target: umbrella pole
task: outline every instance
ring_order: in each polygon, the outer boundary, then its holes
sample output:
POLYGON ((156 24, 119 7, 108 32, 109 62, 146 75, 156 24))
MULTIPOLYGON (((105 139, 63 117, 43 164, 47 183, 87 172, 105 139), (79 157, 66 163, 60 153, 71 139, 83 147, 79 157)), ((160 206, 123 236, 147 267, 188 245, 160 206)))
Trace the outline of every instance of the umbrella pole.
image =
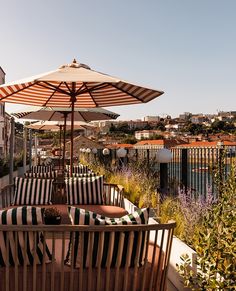
POLYGON ((59 125, 60 130, 59 133, 59 141, 60 145, 59 150, 60 155, 59 156, 59 168, 61 171, 61 155, 62 149, 61 145, 62 137, 62 125, 59 125))
POLYGON ((66 143, 66 122, 68 113, 64 112, 63 115, 64 113, 64 124, 63 139, 63 163, 62 161, 63 165, 63 171, 65 168, 65 159, 66 143))
POLYGON ((70 177, 72 177, 73 169, 73 141, 74 125, 74 104, 76 100, 76 83, 74 82, 72 82, 72 86, 71 99, 71 110, 72 108, 71 115, 71 136, 70 159, 70 177))

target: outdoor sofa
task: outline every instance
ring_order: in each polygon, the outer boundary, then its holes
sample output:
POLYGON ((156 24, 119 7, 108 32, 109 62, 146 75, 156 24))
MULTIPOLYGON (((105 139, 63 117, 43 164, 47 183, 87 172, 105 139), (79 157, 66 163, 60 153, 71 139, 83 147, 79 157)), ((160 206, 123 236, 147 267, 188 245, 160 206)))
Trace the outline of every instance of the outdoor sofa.
MULTIPOLYGON (((123 202, 122 188, 117 186, 105 184, 99 176, 100 181, 104 187, 102 192, 104 204, 90 204, 86 205, 80 204, 74 204, 56 205, 66 211, 66 218, 62 219, 62 225, 51 226, 43 224, 43 209, 52 206, 50 199, 52 183, 50 179, 46 182, 42 179, 36 179, 39 189, 43 185, 48 189, 43 200, 38 200, 32 207, 26 198, 26 205, 9 206, 0 212, 5 217, 7 212, 12 219, 0 220, 0 244, 5 250, 5 264, 0 262, 0 290, 80 290, 165 290, 167 271, 173 233, 175 223, 165 224, 148 224, 148 217, 139 216, 139 211, 135 214, 127 214, 126 210, 122 208, 123 202), (16 217, 24 217, 13 213, 22 212, 22 208, 34 213, 38 212, 39 218, 35 220, 28 218, 27 223, 17 222, 16 217), (114 214, 113 210, 117 207, 122 212, 114 214), (79 213, 76 218, 72 211, 79 213), (43 204, 39 203, 44 200, 43 204)), ((1 196, 15 196, 13 200, 4 198, 4 201, 16 202, 16 188, 14 195, 10 194, 10 186, 1 191, 1 196)), ((78 189, 78 180, 70 179, 67 185, 67 191, 78 189)), ((33 178, 25 178, 27 183, 33 183, 33 178)), ((84 195, 89 194, 85 191, 84 195)))

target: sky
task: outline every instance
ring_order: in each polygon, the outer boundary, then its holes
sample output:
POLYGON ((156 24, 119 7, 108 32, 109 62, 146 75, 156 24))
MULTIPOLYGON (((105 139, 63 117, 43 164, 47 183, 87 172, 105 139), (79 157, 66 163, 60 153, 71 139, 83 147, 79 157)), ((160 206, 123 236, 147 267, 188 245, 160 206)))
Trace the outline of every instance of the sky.
MULTIPOLYGON (((106 108, 120 114, 121 120, 140 119, 146 116, 158 115, 162 116, 169 115, 176 117, 183 112, 202 113, 216 113, 220 111, 236 111, 236 16, 236 0, 230 0, 118 0, 39 0, 0 0, 1 17, 0 65, 6 73, 6 82, 12 81, 56 69, 63 64, 71 63, 74 58, 79 62, 87 64, 93 69, 141 85, 164 91, 165 94, 146 104, 115 107, 106 108)), ((23 109, 23 105, 9 105, 5 106, 8 112, 23 109)))

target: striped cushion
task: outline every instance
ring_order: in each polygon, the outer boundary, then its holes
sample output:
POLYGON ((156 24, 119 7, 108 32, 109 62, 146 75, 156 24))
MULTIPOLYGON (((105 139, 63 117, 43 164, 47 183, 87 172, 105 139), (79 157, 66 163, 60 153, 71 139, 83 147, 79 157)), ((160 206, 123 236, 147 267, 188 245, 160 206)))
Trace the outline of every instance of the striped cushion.
POLYGON ((67 203, 71 205, 88 204, 99 205, 104 204, 103 193, 103 176, 97 176, 93 177, 75 178, 70 178, 65 180, 67 195, 67 203))
POLYGON ((29 172, 25 173, 25 177, 34 178, 32 177, 37 178, 49 178, 53 179, 57 177, 58 176, 58 172, 56 171, 51 171, 49 172, 29 172))
POLYGON ((16 177, 15 180, 15 197, 14 195, 13 205, 41 205, 50 204, 51 199, 52 187, 53 183, 52 185, 53 180, 49 179, 26 178, 24 178, 16 177))
MULTIPOLYGON (((72 173, 72 177, 77 178, 88 177, 92 177, 100 175, 96 173, 95 173, 91 171, 90 173, 90 171, 87 173, 79 173, 81 174, 77 173, 72 173)), ((69 173, 66 173, 66 177, 70 177, 69 173)))
MULTIPOLYGON (((88 166, 80 164, 76 166, 73 166, 73 168, 72 173, 81 174, 90 172, 90 168, 89 170, 88 166)), ((66 165, 66 168, 69 173, 70 171, 70 165, 66 165)))
POLYGON ((52 171, 52 167, 50 166, 40 165, 36 165, 38 166, 32 166, 30 170, 32 172, 39 173, 48 172, 52 171))
MULTIPOLYGON (((68 210, 71 221, 73 225, 126 225, 147 224, 149 216, 149 208, 140 209, 131 214, 128 214, 120 218, 109 218, 95 213, 87 210, 69 206, 68 210)), ((92 263, 93 267, 98 267, 98 252, 103 250, 102 257, 102 261, 101 263, 102 267, 106 267, 107 263, 107 255, 109 246, 110 234, 109 232, 105 232, 105 235, 103 245, 101 249, 98 249, 99 243, 100 233, 94 233, 93 248, 92 263)), ((81 263, 80 256, 80 238, 79 233, 76 233, 74 237, 74 267, 80 267, 81 263)), ((112 258, 111 267, 115 267, 117 262, 117 258, 119 242, 121 232, 115 232, 114 246, 112 254, 112 258)), ((88 261, 91 254, 87 253, 89 242, 89 235, 86 231, 84 234, 84 241, 83 252, 84 256, 83 261, 83 266, 88 268, 88 261)), ((132 246, 132 251, 131 255, 130 266, 134 267, 134 262, 138 252, 137 248, 138 238, 138 232, 134 232, 134 238, 132 246)), ((143 265, 144 261, 145 249, 145 245, 147 233, 144 231, 142 234, 141 243, 141 247, 139 255, 139 266, 143 265)), ((123 244, 121 267, 124 267, 126 262, 126 256, 128 248, 128 242, 129 232, 125 232, 124 245, 123 244)), ((72 237, 71 235, 69 247, 66 259, 67 264, 70 264, 71 260, 71 255, 72 237)))
MULTIPOLYGON (((34 236, 33 232, 8 232, 9 244, 9 250, 8 263, 7 261, 7 235, 5 231, 0 231, 0 266, 6 266, 7 263, 13 266, 16 265, 23 265, 25 261, 27 265, 33 265, 35 255, 36 264, 42 263, 43 257, 43 245, 44 237, 42 233, 38 233, 34 236), (34 250, 36 245, 36 253, 34 250)), ((39 225, 43 224, 43 215, 44 209, 38 207, 24 206, 6 210, 0 210, 0 224, 5 225, 39 225)), ((48 248, 45 243, 45 261, 48 262, 51 260, 51 255, 48 248)))

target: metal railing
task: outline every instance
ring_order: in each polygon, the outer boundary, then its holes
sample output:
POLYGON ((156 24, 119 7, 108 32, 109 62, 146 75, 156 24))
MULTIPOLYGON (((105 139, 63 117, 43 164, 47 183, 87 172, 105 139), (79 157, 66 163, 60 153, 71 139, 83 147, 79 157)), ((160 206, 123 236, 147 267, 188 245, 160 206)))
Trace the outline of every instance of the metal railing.
MULTIPOLYGON (((218 178, 224 181, 233 163, 236 159, 236 146, 219 146, 214 147, 177 147, 171 148, 173 159, 168 165, 168 187, 167 192, 171 195, 177 195, 180 188, 190 195, 198 197, 201 195, 205 198, 210 192, 215 198, 218 194, 217 184, 215 178, 218 174, 218 178)), ((117 167, 127 165, 139 161, 143 168, 144 166, 150 170, 160 173, 160 165, 156 160, 156 154, 159 149, 131 149, 127 150, 127 156, 124 158, 117 158, 116 154, 116 150, 112 149, 108 156, 103 156, 101 149, 97 155, 90 155, 89 160, 97 159, 106 166, 114 165, 117 167)))

